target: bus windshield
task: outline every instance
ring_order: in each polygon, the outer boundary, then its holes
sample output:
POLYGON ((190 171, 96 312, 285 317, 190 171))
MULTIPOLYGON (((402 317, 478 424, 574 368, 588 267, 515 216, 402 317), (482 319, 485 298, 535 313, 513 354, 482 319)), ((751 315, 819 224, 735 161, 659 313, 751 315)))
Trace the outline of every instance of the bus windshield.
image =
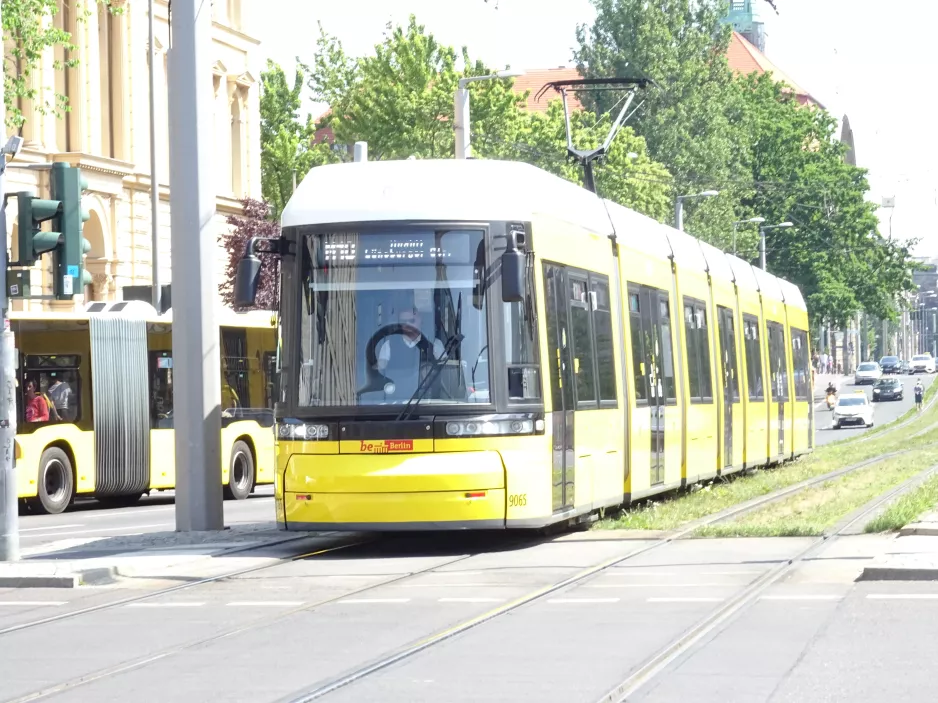
POLYGON ((302 407, 400 406, 417 397, 423 405, 488 403, 488 334, 483 282, 485 267, 484 239, 482 230, 397 228, 392 231, 362 233, 350 232, 308 235, 301 242, 300 342, 298 404, 302 407))

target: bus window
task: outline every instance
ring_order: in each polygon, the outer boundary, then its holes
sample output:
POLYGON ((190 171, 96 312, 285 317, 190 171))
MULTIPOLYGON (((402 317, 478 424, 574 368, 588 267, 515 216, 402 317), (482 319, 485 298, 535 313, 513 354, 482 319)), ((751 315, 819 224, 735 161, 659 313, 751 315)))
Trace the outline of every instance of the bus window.
POLYGON ((170 351, 152 351, 150 355, 150 399, 151 427, 155 429, 173 429, 173 359, 170 351))
POLYGON ((45 423, 49 422, 76 423, 81 417, 81 388, 79 372, 80 357, 76 355, 28 355, 25 360, 24 409, 24 420, 28 423, 45 423))

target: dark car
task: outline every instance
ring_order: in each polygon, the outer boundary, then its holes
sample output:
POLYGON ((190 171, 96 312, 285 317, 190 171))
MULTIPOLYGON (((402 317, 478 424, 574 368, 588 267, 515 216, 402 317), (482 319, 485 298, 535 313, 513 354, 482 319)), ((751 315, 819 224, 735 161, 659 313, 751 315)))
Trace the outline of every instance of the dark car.
POLYGON ((902 363, 898 356, 884 356, 879 362, 883 374, 897 374, 901 373, 902 367, 902 363))
POLYGON ((881 379, 874 385, 873 392, 873 401, 898 400, 902 400, 904 387, 899 379, 881 379))

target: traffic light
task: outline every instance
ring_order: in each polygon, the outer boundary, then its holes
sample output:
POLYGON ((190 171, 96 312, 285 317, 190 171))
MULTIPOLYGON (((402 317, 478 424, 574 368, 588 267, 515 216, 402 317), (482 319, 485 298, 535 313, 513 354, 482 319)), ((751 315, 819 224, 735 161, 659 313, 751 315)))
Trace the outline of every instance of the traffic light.
POLYGON ((39 199, 27 193, 18 193, 18 223, 19 265, 32 267, 42 254, 55 249, 59 242, 60 231, 44 231, 40 229, 42 223, 54 218, 59 214, 61 203, 57 200, 49 200, 39 199))
POLYGON ((53 254, 54 264, 54 294, 57 299, 71 299, 73 295, 83 293, 85 285, 91 285, 91 276, 84 268, 84 255, 90 251, 91 245, 83 236, 83 223, 89 219, 89 213, 81 206, 81 196, 88 186, 79 169, 57 162, 52 164, 51 187, 54 198, 60 203, 61 207, 56 219, 61 236, 53 254))

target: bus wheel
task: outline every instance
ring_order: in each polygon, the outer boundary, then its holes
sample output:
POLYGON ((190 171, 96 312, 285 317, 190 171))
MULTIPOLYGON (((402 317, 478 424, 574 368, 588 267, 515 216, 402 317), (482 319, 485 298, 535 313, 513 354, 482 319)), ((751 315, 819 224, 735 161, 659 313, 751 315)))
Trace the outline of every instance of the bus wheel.
POLYGON ((238 500, 246 499, 254 488, 255 474, 254 461, 250 447, 243 440, 238 440, 233 444, 229 472, 229 483, 224 489, 226 498, 238 500))
POLYGON ((70 504, 74 496, 74 483, 71 463, 65 452, 61 449, 54 447, 44 450, 40 460, 40 473, 38 485, 38 499, 33 499, 30 506, 34 511, 43 513, 56 514, 63 512, 70 504))

